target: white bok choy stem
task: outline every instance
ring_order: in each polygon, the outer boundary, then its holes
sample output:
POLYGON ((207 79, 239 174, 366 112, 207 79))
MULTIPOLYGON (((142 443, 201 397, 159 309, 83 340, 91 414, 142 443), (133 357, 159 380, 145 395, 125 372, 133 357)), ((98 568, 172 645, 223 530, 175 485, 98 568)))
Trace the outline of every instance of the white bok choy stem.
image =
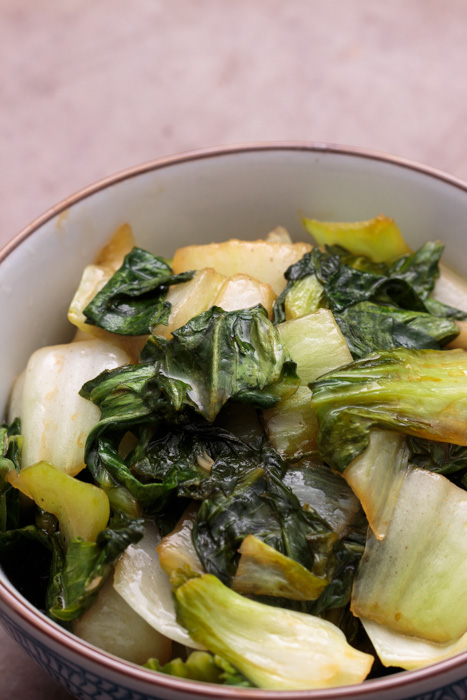
POLYGON ((307 385, 326 372, 335 369, 352 361, 352 357, 342 334, 330 310, 321 309, 308 315, 282 323, 277 326, 281 339, 297 366, 297 372, 300 379, 300 385, 295 394, 278 402, 273 408, 263 411, 266 432, 275 449, 284 457, 297 457, 312 452, 317 452, 318 425, 315 412, 311 404, 311 392, 307 385))
POLYGON ((77 620, 73 621, 73 633, 89 643, 107 652, 131 662, 142 665, 151 657, 156 657, 162 665, 170 660, 172 642, 152 627, 126 603, 115 590, 112 583, 112 577, 109 577, 99 592, 97 599, 91 607, 77 620))
POLYGON ((368 618, 388 627, 395 632, 440 644, 451 644, 467 632, 467 493, 441 475, 416 468, 407 474, 401 487, 386 535, 381 541, 370 535, 353 586, 351 605, 352 612, 359 617, 368 618))
POLYGON ((371 431, 368 446, 364 452, 351 462, 343 473, 344 478, 358 498, 367 517, 371 529, 378 539, 382 539, 385 535, 395 507, 400 488, 408 471, 408 459, 409 455, 405 436, 395 432, 375 429, 371 431))
POLYGON ((467 283, 466 279, 444 264, 439 262, 440 274, 435 286, 432 296, 437 300, 461 310, 467 312, 467 283))
POLYGON ((128 363, 130 359, 126 352, 112 344, 101 340, 94 339, 86 341, 42 348, 33 353, 28 362, 24 376, 19 378, 20 390, 15 392, 9 416, 10 421, 17 417, 21 419, 23 437, 22 466, 27 467, 41 461, 49 462, 57 468, 71 475, 76 475, 84 466, 84 453, 86 438, 93 426, 99 421, 100 409, 79 395, 79 391, 85 382, 92 379, 105 370, 113 369, 128 363), (19 416, 12 415, 11 409, 19 412, 19 416))
POLYGON ((189 635, 186 629, 177 622, 170 581, 168 576, 161 567, 156 549, 161 539, 154 524, 147 521, 145 527, 145 534, 139 542, 129 546, 117 563, 114 574, 114 588, 132 609, 136 611, 149 625, 170 639, 195 649, 204 649, 204 647, 193 640, 189 635))
POLYGON ((362 618, 361 621, 383 665, 399 667, 408 670, 414 670, 438 662, 467 650, 467 633, 461 636, 457 641, 443 645, 430 642, 421 639, 400 634, 370 619, 362 618))
POLYGON ((262 604, 238 594, 226 586, 216 577, 209 574, 187 580, 175 590, 177 609, 180 618, 195 639, 206 646, 213 653, 218 654, 237 668, 252 682, 260 688, 280 690, 293 690, 334 687, 363 681, 371 668, 373 657, 350 646, 341 630, 330 622, 316 616, 262 604))

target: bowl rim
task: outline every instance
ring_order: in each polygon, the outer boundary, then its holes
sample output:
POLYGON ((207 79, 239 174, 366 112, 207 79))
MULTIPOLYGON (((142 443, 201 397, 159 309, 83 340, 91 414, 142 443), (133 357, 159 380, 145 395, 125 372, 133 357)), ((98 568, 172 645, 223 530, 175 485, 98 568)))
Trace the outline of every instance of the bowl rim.
MULTIPOLYGON (((362 683, 319 690, 269 690, 216 685, 183 679, 155 672, 119 658, 97 648, 65 630, 26 600, 12 585, 0 579, 0 600, 20 618, 56 644, 83 657, 93 665, 106 667, 106 671, 125 677, 127 682, 134 681, 175 692, 190 694, 194 697, 224 698, 228 700, 254 700, 260 698, 264 700, 283 700, 288 697, 293 700, 340 700, 357 696, 364 696, 371 700, 376 692, 391 691, 449 674, 467 665, 467 651, 431 665, 416 670, 399 672, 382 678, 372 679, 362 683)), ((30 236, 52 218, 63 213, 79 202, 118 183, 146 173, 194 161, 239 154, 281 151, 304 152, 319 154, 333 154, 377 161, 419 173, 467 192, 467 182, 460 178, 409 159, 369 149, 318 141, 274 141, 245 143, 196 149, 155 159, 133 166, 101 179, 75 192, 47 210, 22 229, 0 249, 0 264, 30 236)))

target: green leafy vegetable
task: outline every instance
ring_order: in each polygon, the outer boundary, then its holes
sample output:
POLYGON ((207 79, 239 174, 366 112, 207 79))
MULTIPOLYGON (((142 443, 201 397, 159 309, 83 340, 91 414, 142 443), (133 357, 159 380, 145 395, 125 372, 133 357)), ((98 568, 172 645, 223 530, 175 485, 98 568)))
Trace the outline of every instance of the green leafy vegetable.
POLYGON ((120 515, 116 515, 111 520, 108 527, 100 532, 95 543, 75 539, 69 544, 62 569, 56 573, 53 583, 56 591, 56 596, 53 604, 49 610, 52 617, 65 621, 74 620, 84 613, 93 602, 119 556, 130 544, 136 542, 144 535, 144 523, 141 519, 131 520, 120 515))
POLYGON ((410 452, 410 463, 414 466, 426 469, 443 475, 452 481, 457 485, 467 489, 467 448, 464 446, 412 437, 407 438, 408 448, 410 452))
POLYGON ((160 337, 150 337, 141 356, 141 361, 155 363, 157 375, 155 381, 173 405, 178 409, 185 404, 190 405, 208 420, 212 421, 228 399, 261 407, 273 406, 281 397, 293 394, 298 384, 295 366, 281 342, 276 330, 268 319, 266 311, 261 305, 249 309, 227 312, 216 306, 195 317, 183 327, 175 331, 170 342, 160 337))
POLYGON ((87 323, 98 326, 113 333, 136 336, 149 334, 156 323, 167 323, 171 305, 164 301, 169 285, 182 283, 191 279, 194 273, 190 272, 174 275, 168 264, 162 259, 140 248, 135 248, 125 256, 123 264, 87 306, 83 310, 87 323))
POLYGON ((335 314, 336 320, 346 340, 353 357, 362 357, 372 352, 376 349, 390 349, 394 347, 403 347, 415 349, 439 349, 459 335, 459 327, 450 319, 437 317, 425 312, 410 311, 398 308, 385 306, 365 301, 354 304, 348 307, 340 313, 335 314))
POLYGON ((213 655, 208 652, 198 651, 192 651, 185 661, 179 658, 174 659, 162 666, 157 659, 149 659, 145 665, 146 668, 163 673, 187 679, 218 684, 245 687, 253 687, 251 683, 236 669, 227 661, 218 655, 213 655))
POLYGON ((467 445, 465 426, 467 419, 467 353, 461 350, 442 351, 432 350, 410 350, 401 348, 374 354, 325 375, 311 385, 313 394, 312 401, 318 416, 319 426, 319 448, 321 457, 335 469, 342 472, 367 446, 371 427, 379 427, 433 440, 467 445))
POLYGON ((346 642, 344 634, 335 626, 320 618, 284 609, 271 607, 246 598, 226 587, 214 576, 208 574, 187 580, 175 590, 178 617, 193 638, 214 653, 220 655, 232 664, 256 686, 273 689, 304 689, 321 688, 359 682, 367 675, 372 663, 372 657, 354 649, 346 642))
POLYGON ((314 311, 317 305, 330 307, 354 357, 360 357, 373 351, 403 347, 419 349, 426 348, 439 349, 456 337, 460 332, 453 319, 465 319, 465 313, 444 305, 430 297, 439 274, 438 263, 444 247, 438 243, 427 243, 414 253, 405 255, 392 263, 374 263, 368 258, 357 256, 338 246, 325 247, 324 251, 316 248, 287 270, 288 285, 276 303, 274 319, 277 323, 293 316, 314 311), (308 297, 305 289, 309 285, 308 297))
POLYGON ((226 493, 221 483, 217 492, 202 502, 193 529, 193 540, 199 557, 206 571, 214 574, 227 583, 231 582, 237 569, 239 558, 238 549, 247 535, 254 535, 268 545, 302 565, 316 576, 329 582, 336 562, 334 548, 337 537, 325 522, 311 509, 304 510, 298 500, 282 482, 282 472, 278 468, 259 463, 241 472, 233 489, 226 493))
POLYGON ((4 478, 8 471, 13 470, 20 471, 22 442, 21 428, 19 419, 15 419, 9 426, 5 424, 0 427, 0 447, 1 451, 0 460, 0 532, 11 530, 19 527, 20 521, 20 502, 18 490, 12 487, 4 478))
POLYGON ((247 535, 239 549, 240 557, 237 570, 232 583, 232 589, 244 595, 255 596, 268 596, 281 597, 296 600, 316 600, 329 582, 324 578, 316 575, 294 560, 278 551, 253 535, 247 535))
POLYGON ((263 307, 258 306, 251 309, 230 312, 214 307, 194 318, 183 327, 174 332, 171 340, 153 336, 148 341, 141 355, 141 364, 101 373, 96 379, 86 383, 80 393, 98 405, 102 411, 101 421, 88 442, 109 427, 123 426, 128 427, 144 418, 152 421, 156 415, 170 414, 187 406, 196 410, 208 420, 212 421, 229 398, 263 407, 274 405, 281 397, 293 394, 298 383, 294 364, 285 350, 263 307))

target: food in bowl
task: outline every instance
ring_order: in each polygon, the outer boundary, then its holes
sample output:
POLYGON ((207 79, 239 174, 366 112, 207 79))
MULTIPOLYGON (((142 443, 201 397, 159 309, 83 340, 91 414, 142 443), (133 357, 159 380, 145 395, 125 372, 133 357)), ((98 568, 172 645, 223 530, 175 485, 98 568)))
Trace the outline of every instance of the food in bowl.
POLYGON ((16 382, 3 435, 2 564, 16 585, 69 630, 110 652, 165 673, 211 682, 276 689, 323 688, 361 682, 368 676, 377 652, 376 674, 384 667, 417 668, 465 649, 467 621, 458 592, 465 590, 465 398, 466 381, 462 326, 467 314, 452 303, 446 289, 459 301, 465 293, 462 282, 438 265, 443 246, 431 242, 412 253, 392 220, 382 216, 367 222, 332 224, 308 220, 304 222, 319 244, 292 243, 284 229, 275 230, 260 242, 233 241, 179 248, 171 262, 135 247, 129 227, 124 225, 86 271, 70 306, 69 319, 78 329, 72 343, 37 350, 16 382), (26 550, 37 556, 36 581, 17 564, 26 550))

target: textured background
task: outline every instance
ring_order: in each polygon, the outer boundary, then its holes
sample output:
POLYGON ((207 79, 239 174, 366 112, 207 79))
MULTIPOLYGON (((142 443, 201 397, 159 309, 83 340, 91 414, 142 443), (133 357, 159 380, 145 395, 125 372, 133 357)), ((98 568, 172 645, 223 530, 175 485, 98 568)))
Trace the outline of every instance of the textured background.
POLYGON ((282 139, 326 141, 376 149, 411 158, 467 178, 467 93, 465 87, 467 5, 463 0, 392 0, 386 3, 357 0, 138 0, 0 0, 0 242, 4 242, 42 211, 69 194, 103 176, 153 158, 203 146, 282 139))
MULTIPOLYGON (((123 168, 162 156, 200 147, 254 141, 281 140, 325 141, 375 149, 416 160, 467 179, 467 94, 464 75, 467 62, 467 5, 464 0, 392 0, 386 3, 359 0, 85 0, 0 0, 0 244, 4 243, 42 211, 83 186, 123 168)), ((20 697, 35 700, 64 700, 71 697, 52 682, 0 631, 0 698, 20 697)))

